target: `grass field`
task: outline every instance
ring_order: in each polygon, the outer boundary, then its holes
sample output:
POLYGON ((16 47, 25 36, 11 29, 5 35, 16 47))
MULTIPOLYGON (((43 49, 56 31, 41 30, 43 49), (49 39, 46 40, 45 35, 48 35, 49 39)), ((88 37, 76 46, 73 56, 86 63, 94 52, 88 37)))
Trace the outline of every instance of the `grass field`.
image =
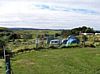
POLYGON ((26 52, 25 53, 16 55, 11 61, 12 65, 12 69, 14 74, 100 74, 100 48, 65 48, 67 49, 63 48, 65 49, 50 49, 46 50, 46 49, 38 51, 26 52))
MULTIPOLYGON (((21 54, 16 55, 11 61, 12 65, 12 69, 14 74, 100 74, 100 48, 68 48, 64 49, 54 49, 44 50, 28 52, 21 54)), ((0 59, 0 74, 4 74, 4 65, 3 62, 5 61, 0 59)))

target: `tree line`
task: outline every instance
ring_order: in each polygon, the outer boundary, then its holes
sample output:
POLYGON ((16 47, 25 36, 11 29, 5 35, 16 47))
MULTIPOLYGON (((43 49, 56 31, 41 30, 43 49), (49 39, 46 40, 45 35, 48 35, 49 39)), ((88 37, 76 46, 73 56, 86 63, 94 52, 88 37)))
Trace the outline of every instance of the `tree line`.
POLYGON ((79 35, 81 33, 95 33, 94 29, 89 27, 84 26, 82 27, 74 28, 70 30, 62 30, 61 33, 62 37, 63 36, 76 35, 79 35))

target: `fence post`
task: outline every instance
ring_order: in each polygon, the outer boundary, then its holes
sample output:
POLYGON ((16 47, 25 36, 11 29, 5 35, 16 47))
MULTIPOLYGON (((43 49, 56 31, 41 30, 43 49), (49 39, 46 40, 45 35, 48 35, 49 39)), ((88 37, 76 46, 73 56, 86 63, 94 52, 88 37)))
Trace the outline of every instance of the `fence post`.
POLYGON ((6 74, 11 74, 11 70, 10 61, 10 55, 5 55, 5 59, 6 69, 6 74))
POLYGON ((38 38, 38 34, 37 32, 36 39, 36 43, 35 41, 36 45, 36 49, 38 49, 38 45, 39 41, 38 38))

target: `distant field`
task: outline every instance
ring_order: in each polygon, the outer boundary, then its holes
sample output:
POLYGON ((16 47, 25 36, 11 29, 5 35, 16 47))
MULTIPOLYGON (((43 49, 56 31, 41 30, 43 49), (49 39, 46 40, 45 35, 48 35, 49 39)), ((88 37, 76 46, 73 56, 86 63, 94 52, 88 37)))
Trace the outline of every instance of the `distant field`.
POLYGON ((65 49, 47 49, 49 50, 44 49, 44 50, 28 52, 21 54, 16 55, 13 59, 12 57, 11 63, 12 61, 12 69, 14 73, 15 74, 100 74, 100 48, 67 48, 65 49))
POLYGON ((44 33, 53 34, 61 32, 61 30, 16 30, 13 32, 20 33, 29 33, 33 34, 38 32, 39 33, 44 33))

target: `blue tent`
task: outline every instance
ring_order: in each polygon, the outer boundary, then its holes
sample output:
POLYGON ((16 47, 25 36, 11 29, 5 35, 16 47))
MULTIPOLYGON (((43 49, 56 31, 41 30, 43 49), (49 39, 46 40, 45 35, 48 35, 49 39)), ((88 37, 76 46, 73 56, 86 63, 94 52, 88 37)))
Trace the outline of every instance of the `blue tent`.
POLYGON ((72 35, 70 35, 67 39, 66 46, 69 46, 73 44, 79 44, 80 42, 78 38, 72 35))

